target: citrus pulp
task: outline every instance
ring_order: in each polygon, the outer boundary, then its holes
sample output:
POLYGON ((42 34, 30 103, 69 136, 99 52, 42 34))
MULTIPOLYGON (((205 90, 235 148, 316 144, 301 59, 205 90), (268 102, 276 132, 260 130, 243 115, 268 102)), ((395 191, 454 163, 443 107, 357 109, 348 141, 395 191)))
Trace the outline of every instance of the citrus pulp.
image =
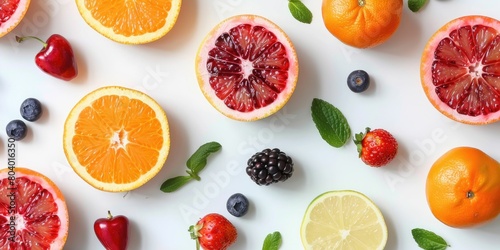
POLYGON ((27 11, 30 4, 30 0, 5 0, 0 3, 0 37, 4 36, 12 30, 21 22, 25 15, 27 11))
POLYGON ((500 213, 500 163, 479 149, 471 147, 457 147, 450 150, 437 159, 432 166, 428 174, 426 184, 426 193, 428 204, 434 216, 439 220, 448 226, 460 228, 474 226, 482 224, 492 220, 500 213))
POLYGON ((170 137, 167 116, 159 104, 149 96, 137 90, 116 86, 107 86, 95 90, 83 97, 71 110, 64 125, 63 146, 68 161, 74 170, 81 178, 94 187, 101 190, 113 192, 128 191, 140 187, 156 175, 164 165, 169 151, 170 143, 170 137))
POLYGON ((47 177, 36 171, 25 168, 16 167, 11 169, 8 168, 0 170, 0 249, 30 249, 53 250, 62 250, 68 235, 69 217, 65 199, 63 195, 56 185, 47 177))
POLYGON ((378 207, 366 196, 356 191, 348 190, 339 190, 326 192, 316 197, 309 205, 305 213, 301 226, 301 238, 304 249, 312 250, 337 249, 360 249, 381 250, 385 247, 388 235, 387 228, 384 218, 378 207))
POLYGON ((428 41, 422 55, 420 69, 421 83, 428 99, 435 108, 449 118, 467 124, 485 124, 497 122, 500 118, 500 21, 486 16, 464 16, 455 19, 442 26, 428 41))
POLYGON ((177 20, 180 10, 182 0, 157 0, 153 1, 149 0, 119 1, 109 0, 76 0, 78 10, 84 21, 100 34, 116 42, 127 44, 142 44, 154 41, 159 39, 168 33, 173 27, 177 20))
POLYGON ((206 98, 219 112, 232 119, 244 121, 252 121, 268 117, 283 107, 288 101, 295 89, 298 76, 298 59, 292 43, 283 30, 269 20, 255 15, 241 15, 228 18, 217 25, 206 37, 200 46, 196 58, 195 68, 200 89, 206 98))

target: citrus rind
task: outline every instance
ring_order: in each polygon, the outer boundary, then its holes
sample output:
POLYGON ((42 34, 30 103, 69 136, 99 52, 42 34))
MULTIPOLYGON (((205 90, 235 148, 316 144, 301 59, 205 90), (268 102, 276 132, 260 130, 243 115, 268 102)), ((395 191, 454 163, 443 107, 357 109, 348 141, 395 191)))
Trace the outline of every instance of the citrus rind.
POLYGON ((133 190, 143 185, 155 176, 162 168, 168 156, 170 147, 170 134, 168 120, 165 112, 156 101, 146 94, 136 90, 118 86, 106 86, 97 89, 89 93, 80 100, 71 110, 65 122, 63 138, 63 146, 66 157, 73 170, 85 181, 92 186, 97 189, 110 192, 121 192, 133 190), (109 183, 98 180, 91 176, 83 165, 79 161, 73 149, 72 143, 72 139, 75 135, 75 125, 79 115, 83 109, 87 107, 94 101, 106 95, 113 95, 124 96, 133 99, 137 99, 148 105, 153 109, 159 122, 160 122, 163 135, 163 145, 160 151, 155 165, 147 172, 140 176, 140 178, 130 183, 109 183))

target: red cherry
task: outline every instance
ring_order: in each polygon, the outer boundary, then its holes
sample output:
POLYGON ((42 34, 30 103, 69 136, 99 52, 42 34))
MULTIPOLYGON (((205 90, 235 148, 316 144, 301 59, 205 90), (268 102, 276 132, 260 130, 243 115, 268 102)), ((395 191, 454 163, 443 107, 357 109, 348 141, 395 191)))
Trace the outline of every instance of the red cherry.
POLYGON ((108 218, 101 218, 97 219, 94 223, 94 230, 97 237, 103 246, 108 250, 126 250, 128 241, 128 225, 129 223, 128 218, 122 215, 114 216, 111 215, 110 211, 108 211, 108 218))
POLYGON ((44 45, 40 52, 36 54, 35 61, 36 65, 43 71, 50 75, 63 80, 69 81, 76 77, 78 73, 78 70, 71 45, 64 37, 58 34, 53 34, 48 38, 46 42, 36 37, 31 36, 21 37, 16 37, 16 41, 20 43, 28 38, 33 38, 43 43, 44 45))

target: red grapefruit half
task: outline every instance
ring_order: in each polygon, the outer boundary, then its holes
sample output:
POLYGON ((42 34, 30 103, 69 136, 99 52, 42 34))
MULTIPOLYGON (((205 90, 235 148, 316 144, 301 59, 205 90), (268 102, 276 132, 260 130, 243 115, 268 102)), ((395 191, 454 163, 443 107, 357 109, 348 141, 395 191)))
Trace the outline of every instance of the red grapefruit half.
POLYGON ((422 85, 425 92, 432 105, 443 114, 452 119, 463 123, 476 125, 493 123, 500 119, 500 21, 486 16, 463 16, 449 22, 439 29, 429 40, 422 54, 420 72, 422 85))
POLYGON ((196 57, 196 72, 199 85, 205 97, 219 112, 232 119, 243 121, 252 121, 268 117, 283 107, 288 101, 295 89, 298 76, 298 61, 294 46, 283 30, 271 21, 263 17, 254 15, 238 15, 226 19, 213 28, 201 44, 196 57))
POLYGON ((27 11, 31 0, 2 0, 0 3, 0 37, 1 37, 7 34, 19 24, 23 18, 27 11))
POLYGON ((68 213, 64 197, 56 185, 49 179, 45 176, 35 171, 29 169, 16 167, 13 171, 9 172, 9 168, 0 170, 0 249, 25 249, 58 250, 63 249, 68 233, 68 213))

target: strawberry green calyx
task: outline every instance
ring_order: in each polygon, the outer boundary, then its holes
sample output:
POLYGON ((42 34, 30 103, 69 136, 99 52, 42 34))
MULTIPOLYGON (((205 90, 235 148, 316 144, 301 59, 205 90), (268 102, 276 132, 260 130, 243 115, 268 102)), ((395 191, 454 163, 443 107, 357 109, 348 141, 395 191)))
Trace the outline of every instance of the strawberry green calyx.
POLYGON ((196 242, 196 250, 200 250, 199 236, 200 238, 201 234, 199 232, 199 231, 203 226, 203 224, 197 224, 195 225, 191 225, 188 230, 190 233, 191 239, 195 240, 196 242))
POLYGON ((361 132, 357 134, 355 134, 354 139, 355 140, 353 140, 357 148, 358 153, 360 158, 362 154, 362 140, 364 139, 365 135, 369 133, 371 129, 368 127, 366 127, 365 132, 366 133, 361 132))

